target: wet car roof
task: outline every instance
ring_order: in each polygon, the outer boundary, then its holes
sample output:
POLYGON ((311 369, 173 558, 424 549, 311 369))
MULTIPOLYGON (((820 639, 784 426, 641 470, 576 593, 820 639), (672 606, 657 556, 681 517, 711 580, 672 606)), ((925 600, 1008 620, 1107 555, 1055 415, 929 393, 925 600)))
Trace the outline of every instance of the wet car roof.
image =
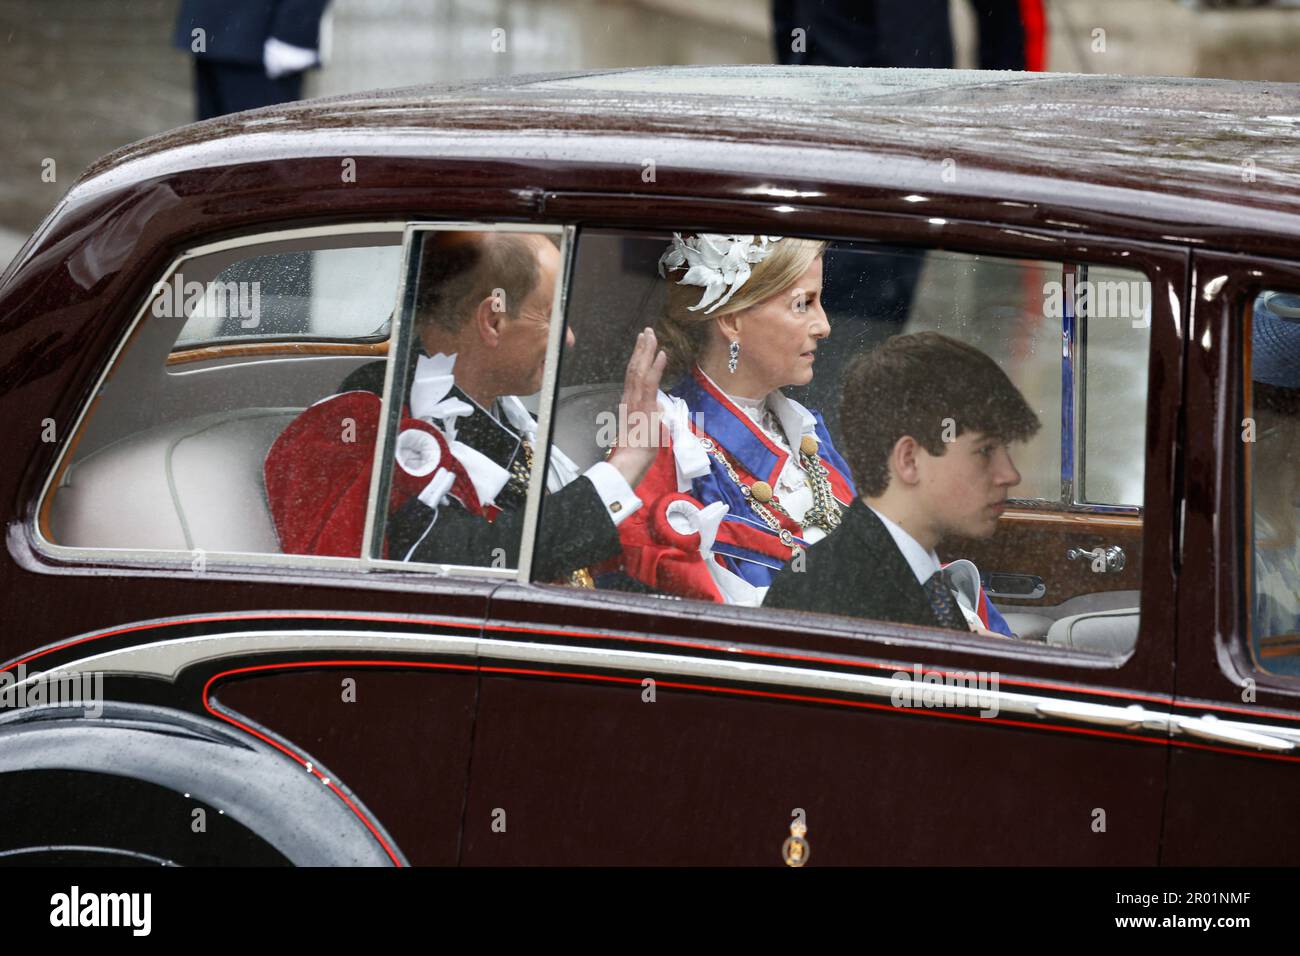
MULTIPOLYGON (((86 179, 117 172, 145 160, 149 175, 232 162, 372 149, 391 154, 512 157, 541 162, 638 164, 647 155, 666 167, 769 172, 778 180, 819 181, 962 192, 961 175, 1006 174, 982 183, 981 192, 1033 203, 1065 182, 1079 184, 1078 202, 1091 208, 1134 207, 1134 192, 1158 199, 1207 201, 1225 206, 1204 220, 1230 222, 1229 208, 1283 214, 1285 221, 1252 223, 1253 228, 1282 233, 1295 231, 1300 205, 1300 85, 1217 80, 996 72, 757 66, 654 68, 521 76, 401 89, 297 102, 183 127, 119 150, 87 170, 86 179), (940 165, 947 158, 957 165, 956 183, 940 181, 940 165)), ((1163 221, 1161 202, 1153 202, 1148 218, 1163 221)))

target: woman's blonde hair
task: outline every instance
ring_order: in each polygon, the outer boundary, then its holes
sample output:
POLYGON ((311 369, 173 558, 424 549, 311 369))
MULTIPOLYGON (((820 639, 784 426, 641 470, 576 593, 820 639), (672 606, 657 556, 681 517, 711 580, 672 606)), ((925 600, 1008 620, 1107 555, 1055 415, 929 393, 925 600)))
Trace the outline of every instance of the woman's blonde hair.
POLYGON ((668 272, 667 304, 664 315, 655 328, 660 344, 669 357, 665 379, 674 380, 693 366, 708 343, 708 328, 714 318, 744 310, 790 288, 824 252, 827 242, 787 237, 776 242, 767 256, 752 267, 751 275, 724 305, 708 313, 703 310, 689 311, 699 301, 704 291, 700 286, 679 284, 684 267, 668 272))

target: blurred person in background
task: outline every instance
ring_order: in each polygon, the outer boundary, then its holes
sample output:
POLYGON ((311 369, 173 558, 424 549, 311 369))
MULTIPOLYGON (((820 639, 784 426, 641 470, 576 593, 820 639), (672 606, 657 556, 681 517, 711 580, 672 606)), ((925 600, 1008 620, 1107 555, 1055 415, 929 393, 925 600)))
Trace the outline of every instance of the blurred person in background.
POLYGON ((304 71, 320 64, 322 22, 329 0, 182 0, 173 40, 175 47, 193 54, 197 119, 201 120, 243 110, 300 99, 304 71))
MULTIPOLYGON (((953 68, 955 56, 948 0, 773 0, 773 32, 778 63, 789 65, 934 68, 953 68), (795 43, 794 29, 804 29, 803 42, 795 43)), ((1043 71, 1045 60, 1045 14, 1042 0, 971 0, 978 31, 977 69, 1043 71)))
MULTIPOLYGON (((950 0, 772 0, 773 32, 777 62, 784 65, 950 69, 956 61, 950 18, 950 0)), ((881 255, 827 256, 824 280, 827 300, 851 305, 842 316, 847 321, 836 341, 819 356, 820 388, 835 388, 850 357, 902 330, 907 321, 924 256, 888 254, 881 255)), ((971 0, 978 31, 978 69, 1042 71, 1045 67, 1045 0, 971 0)), ((836 403, 829 400, 836 391, 823 392, 798 390, 793 397, 825 410, 828 427, 838 430, 836 403)))

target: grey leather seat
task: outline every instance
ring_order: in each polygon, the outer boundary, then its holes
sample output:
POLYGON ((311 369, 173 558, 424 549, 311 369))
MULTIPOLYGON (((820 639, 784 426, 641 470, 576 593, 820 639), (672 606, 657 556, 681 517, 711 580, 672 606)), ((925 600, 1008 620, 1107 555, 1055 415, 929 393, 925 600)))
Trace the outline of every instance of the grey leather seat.
POLYGON ((162 425, 113 443, 73 463, 64 474, 51 506, 50 524, 55 543, 67 546, 95 548, 191 550, 278 553, 280 548, 266 502, 262 466, 270 445, 299 413, 301 408, 253 408, 215 413, 162 425))
MULTIPOLYGON (((608 422, 616 426, 616 420, 605 416, 617 414, 617 407, 622 395, 622 384, 601 383, 564 389, 558 397, 555 415, 555 442, 576 464, 581 471, 604 459, 606 448, 599 444, 603 426, 608 422)), ((605 427, 607 434, 611 428, 605 427)))
POLYGON ((1011 611, 999 608, 1008 625, 1020 640, 1044 642, 1046 636, 1055 619, 1042 614, 1011 611))
POLYGON ((1057 620, 1048 631, 1046 641, 1048 645, 1110 655, 1119 655, 1131 652, 1135 646, 1139 628, 1140 617, 1138 607, 1074 615, 1057 620))
POLYGON ((1072 598, 1052 607, 1030 607, 1019 610, 1010 605, 1000 608, 1008 624, 1020 639, 1045 642, 1055 646, 1072 647, 1106 654, 1127 653, 1136 643, 1138 607, 1141 592, 1134 590, 1096 592, 1072 598), (1090 619, 1117 614, 1117 619, 1105 625, 1090 619), (1133 621, 1125 623, 1118 619, 1130 615, 1133 621), (1077 631, 1072 623, 1081 623, 1077 631), (1103 630, 1107 630, 1110 636, 1103 636, 1103 630))

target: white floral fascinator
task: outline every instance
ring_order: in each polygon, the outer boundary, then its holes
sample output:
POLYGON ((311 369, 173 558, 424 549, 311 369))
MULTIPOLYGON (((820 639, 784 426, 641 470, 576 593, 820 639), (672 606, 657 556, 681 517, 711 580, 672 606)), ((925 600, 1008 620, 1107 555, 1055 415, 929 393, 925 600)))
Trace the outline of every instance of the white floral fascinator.
POLYGON ((727 234, 703 234, 685 239, 678 233, 674 233, 672 243, 657 262, 660 277, 678 268, 686 265, 687 271, 677 284, 701 286, 705 289, 703 297, 690 311, 705 309, 706 314, 726 303, 751 275, 751 265, 761 262, 772 250, 771 246, 783 237, 727 234))

